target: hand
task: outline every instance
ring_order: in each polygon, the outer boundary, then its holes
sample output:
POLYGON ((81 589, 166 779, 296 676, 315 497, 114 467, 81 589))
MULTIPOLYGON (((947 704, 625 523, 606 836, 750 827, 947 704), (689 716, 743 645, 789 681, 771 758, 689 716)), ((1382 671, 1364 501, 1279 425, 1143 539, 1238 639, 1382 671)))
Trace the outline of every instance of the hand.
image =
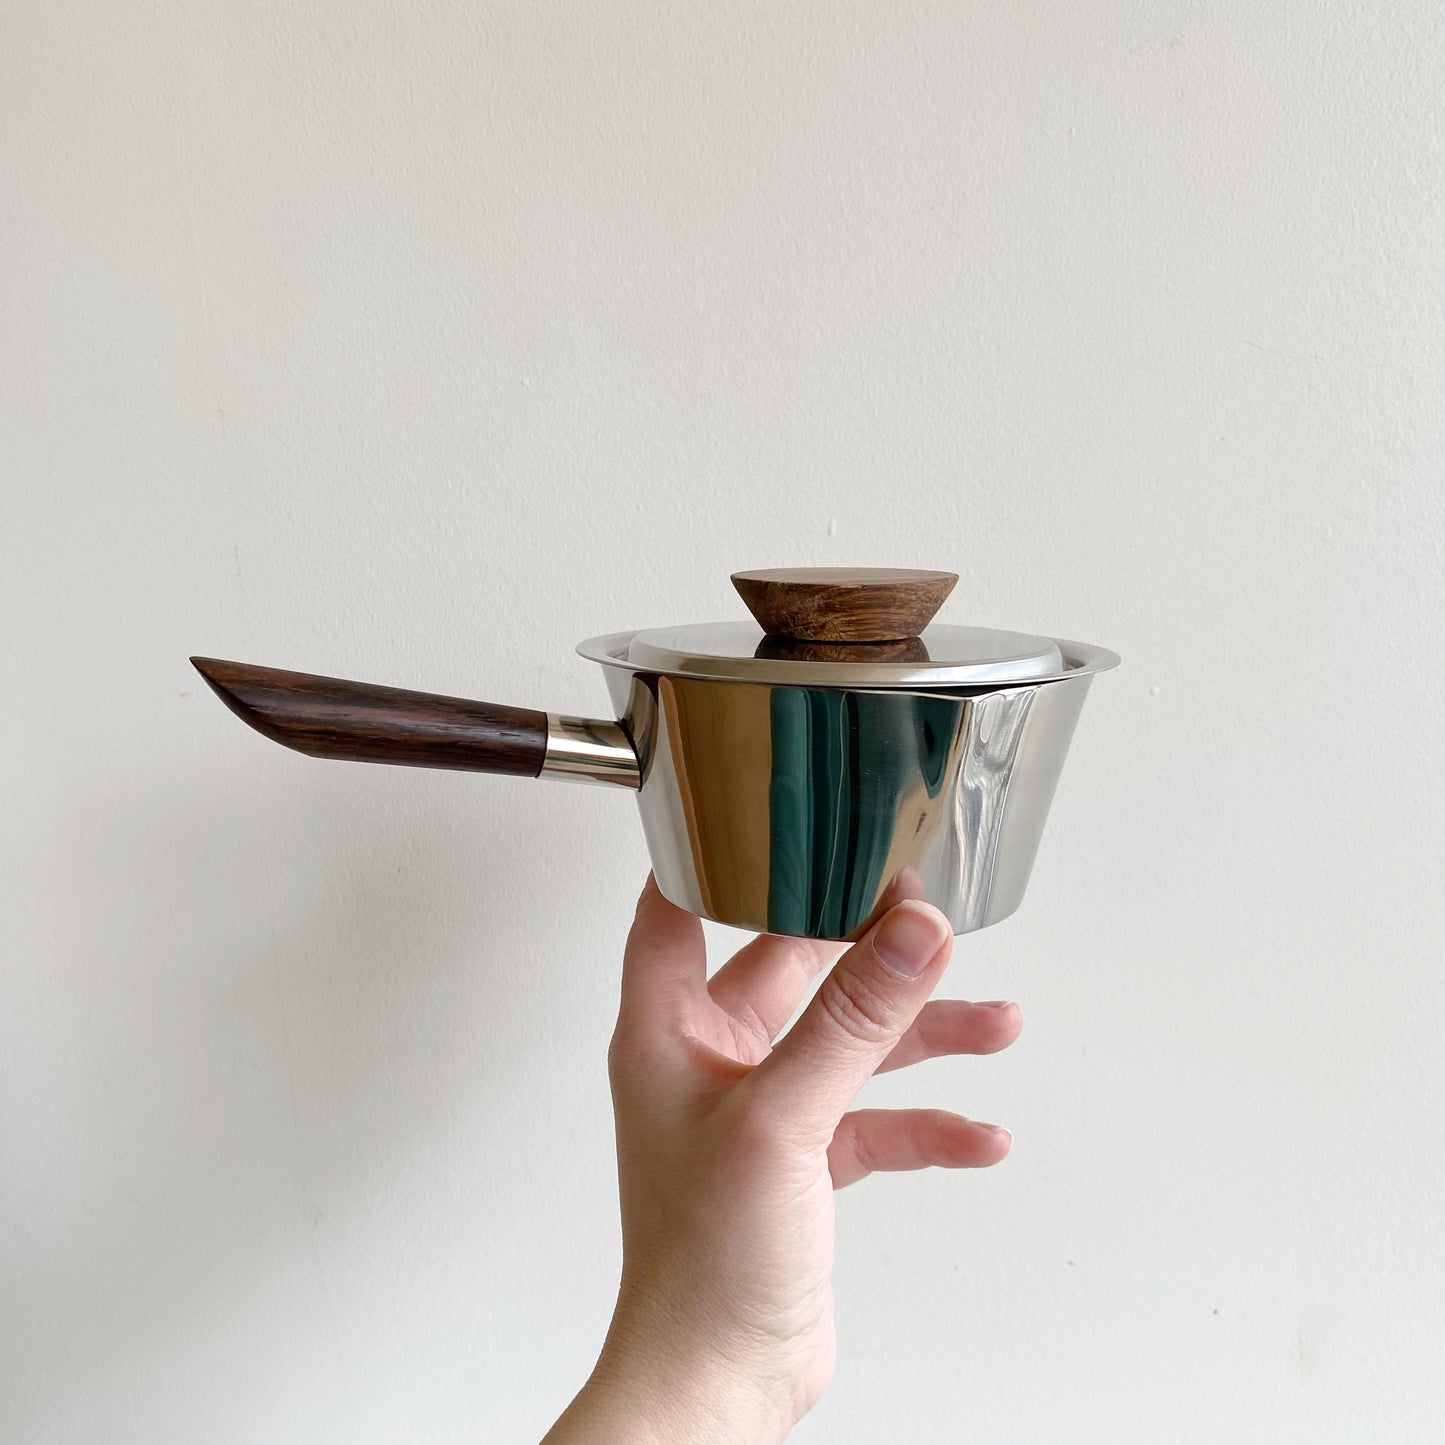
POLYGON ((833 968, 793 1029, 773 1046, 818 972, 840 954, 841 945, 763 935, 748 943, 709 982, 699 919, 667 902, 650 878, 639 903, 624 959, 621 1009, 609 1056, 617 1134, 623 1239, 622 1279, 614 1319, 594 1374, 543 1445, 725 1442, 749 1445, 780 1441, 823 1392, 834 1364, 832 1192, 878 1170, 984 1166, 1002 1160, 1011 1143, 1007 1131, 937 1110, 847 1110, 871 1075, 942 1054, 991 1053, 1011 1044, 1022 1024, 1013 1003, 927 1002, 952 953, 952 933, 939 911, 916 900, 917 876, 905 871, 884 904, 894 904, 833 968))

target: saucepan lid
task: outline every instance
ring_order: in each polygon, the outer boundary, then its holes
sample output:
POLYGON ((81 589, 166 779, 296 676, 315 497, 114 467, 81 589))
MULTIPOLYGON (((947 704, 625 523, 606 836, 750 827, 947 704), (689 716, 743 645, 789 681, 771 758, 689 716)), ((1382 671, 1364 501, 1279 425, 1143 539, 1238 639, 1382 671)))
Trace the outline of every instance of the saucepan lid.
POLYGON ((997 687, 1063 676, 1069 669, 1059 644, 1050 638, 983 627, 933 623, 932 618, 957 581, 957 573, 896 569, 827 569, 756 570, 733 574, 733 582, 754 617, 754 622, 714 622, 652 629, 591 639, 577 648, 588 659, 641 672, 800 686, 886 688, 919 687, 997 687))

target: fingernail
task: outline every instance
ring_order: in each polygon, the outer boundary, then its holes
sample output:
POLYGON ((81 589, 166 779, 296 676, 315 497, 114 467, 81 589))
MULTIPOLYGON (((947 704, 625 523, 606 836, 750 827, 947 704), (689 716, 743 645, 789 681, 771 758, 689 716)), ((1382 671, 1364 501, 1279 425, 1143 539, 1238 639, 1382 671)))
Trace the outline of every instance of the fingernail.
POLYGON ((991 1009, 996 1010, 1004 1010, 1015 1006, 1014 1002, 1009 1000, 996 1000, 974 1003, 974 1007, 991 1009))
POLYGON ((916 978, 936 956, 945 941, 944 927, 935 912, 907 901, 896 906, 885 916, 874 938, 874 951, 886 967, 897 976, 909 979, 916 978))

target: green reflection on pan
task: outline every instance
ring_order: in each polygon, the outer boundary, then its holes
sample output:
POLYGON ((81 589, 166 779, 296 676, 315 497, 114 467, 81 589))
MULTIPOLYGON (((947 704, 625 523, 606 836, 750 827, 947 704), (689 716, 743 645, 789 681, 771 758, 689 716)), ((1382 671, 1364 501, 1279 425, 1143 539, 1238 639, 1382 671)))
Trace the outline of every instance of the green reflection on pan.
POLYGON ((887 881, 883 876, 893 842, 900 800, 919 787, 935 799, 945 785, 949 752, 965 703, 959 700, 914 695, 779 688, 771 696, 770 861, 768 927, 773 932, 838 937, 852 932, 869 917, 887 881))

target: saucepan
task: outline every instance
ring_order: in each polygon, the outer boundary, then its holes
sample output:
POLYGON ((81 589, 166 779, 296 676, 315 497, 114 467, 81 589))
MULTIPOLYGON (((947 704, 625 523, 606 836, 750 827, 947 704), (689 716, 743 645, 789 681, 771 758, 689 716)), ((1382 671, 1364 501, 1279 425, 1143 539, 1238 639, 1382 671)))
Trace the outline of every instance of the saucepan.
POLYGON ((846 941, 863 931, 901 871, 911 869, 910 887, 943 911, 958 934, 1007 918, 1021 903, 1062 765, 1093 676, 1118 664, 1115 653, 1078 642, 931 621, 957 579, 956 574, 892 569, 793 569, 736 573, 732 579, 755 619, 609 634, 580 643, 577 651, 603 668, 616 719, 562 715, 201 657, 191 659, 214 691, 242 719, 269 738, 309 756, 589 782, 635 794, 657 884, 671 901, 703 917, 753 931, 846 941))

